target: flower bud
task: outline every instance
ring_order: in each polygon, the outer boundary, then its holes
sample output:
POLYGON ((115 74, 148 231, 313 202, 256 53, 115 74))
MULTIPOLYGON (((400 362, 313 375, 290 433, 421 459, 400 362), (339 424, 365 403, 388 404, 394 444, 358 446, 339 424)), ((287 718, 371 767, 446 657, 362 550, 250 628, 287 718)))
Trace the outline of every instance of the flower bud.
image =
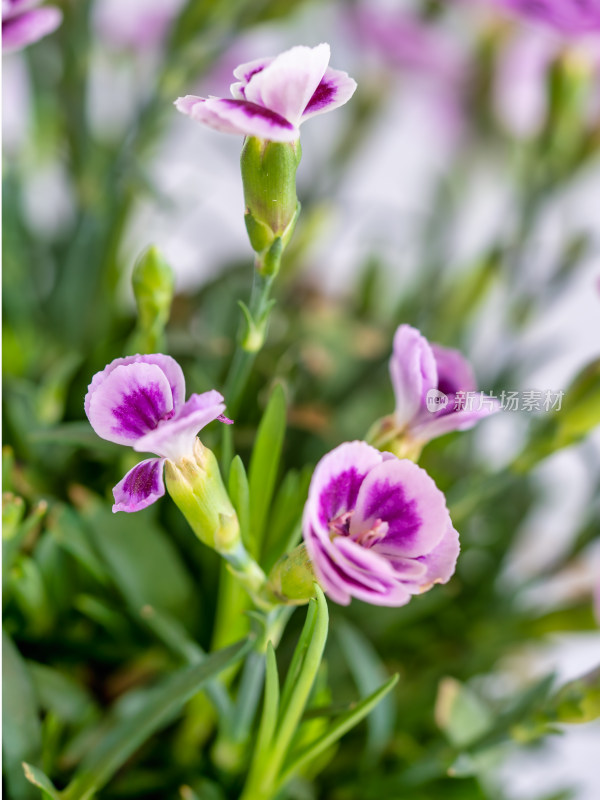
POLYGON ((164 330, 169 318, 174 291, 174 275, 172 269, 156 246, 151 246, 142 253, 135 264, 132 276, 132 284, 138 312, 138 321, 131 348, 135 352, 154 352, 162 349, 164 330))
POLYGON ((305 545, 301 544, 289 553, 283 555, 272 568, 268 581, 268 588, 280 602, 289 605, 303 605, 316 595, 314 585, 316 580, 312 564, 308 556, 305 545))
POLYGON ((213 452, 196 439, 192 456, 186 456, 175 462, 167 459, 165 467, 166 487, 173 500, 183 514, 198 538, 205 544, 226 557, 229 553, 235 553, 241 543, 240 530, 236 514, 223 484, 217 461, 213 452))
POLYGON ((246 209, 245 222, 251 245, 257 255, 256 260, 258 269, 265 275, 275 275, 279 268, 281 256, 292 235, 300 208, 296 194, 296 173, 301 157, 300 141, 288 142, 269 141, 249 136, 245 142, 241 157, 241 167, 246 209))

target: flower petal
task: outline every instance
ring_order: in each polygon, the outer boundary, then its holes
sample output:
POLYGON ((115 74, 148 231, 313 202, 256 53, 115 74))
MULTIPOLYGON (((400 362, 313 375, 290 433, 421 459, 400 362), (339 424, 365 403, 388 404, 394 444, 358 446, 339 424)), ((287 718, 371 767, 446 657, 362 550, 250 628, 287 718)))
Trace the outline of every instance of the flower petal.
POLYGON ((416 416, 425 404, 426 393, 431 389, 437 387, 438 375, 433 351, 425 338, 414 328, 408 325, 402 325, 397 329, 394 339, 393 353, 390 362, 390 373, 396 401, 395 419, 399 427, 404 427, 416 416))
POLYGON ((476 390, 477 386, 473 370, 470 364, 460 351, 443 347, 437 344, 432 344, 431 348, 436 364, 438 379, 437 389, 447 394, 459 391, 471 392, 476 390))
POLYGON ((253 102, 248 102, 243 100, 224 98, 213 98, 205 99, 187 96, 175 102, 177 109, 189 115, 193 119, 221 132, 251 136, 274 141, 295 141, 299 135, 297 128, 278 114, 253 102))
POLYGON ((176 462, 183 457, 192 455, 197 432, 211 422, 219 418, 225 409, 223 397, 219 392, 213 390, 200 394, 193 394, 183 406, 175 417, 162 421, 156 428, 137 440, 133 448, 139 452, 151 452, 176 462))
MULTIPOLYGON (((442 539, 450 522, 444 494, 437 487, 427 472, 409 460, 391 459, 383 462, 371 470, 361 485, 350 527, 350 534, 353 538, 371 529, 380 521, 387 522, 389 527, 381 543, 382 547, 393 545, 398 556, 415 557, 429 553, 442 539)), ((377 542, 372 547, 377 552, 377 542)))
POLYGON ((270 109, 296 126, 300 123, 301 116, 315 93, 326 71, 330 57, 330 49, 328 44, 323 43, 315 47, 297 46, 279 55, 267 66, 252 76, 244 90, 245 98, 249 101, 270 109))
POLYGON ((142 355, 138 354, 113 360, 104 370, 95 374, 89 387, 84 403, 86 413, 89 418, 89 408, 92 396, 113 370, 120 366, 136 363, 154 364, 161 368, 167 379, 171 388, 173 399, 173 407, 176 411, 185 401, 185 379, 180 365, 172 357, 160 354, 154 354, 142 355))
POLYGON ((419 558, 418 561, 426 567, 425 575, 418 577, 418 587, 419 593, 428 590, 435 583, 447 583, 454 573, 460 549, 459 536, 457 532, 450 523, 444 536, 438 545, 428 554, 419 558))
POLYGON ((239 81, 231 84, 230 89, 233 97, 237 99, 247 99, 245 95, 245 87, 253 76, 267 67, 274 59, 274 57, 268 57, 266 58, 256 59, 238 66, 233 72, 234 75, 239 81))
POLYGON ((51 33, 59 27, 62 21, 62 12, 57 8, 49 6, 44 8, 32 10, 3 20, 2 27, 2 45, 4 52, 20 49, 34 42, 51 33))
POLYGON ((173 394, 167 377, 161 368, 155 364, 136 362, 114 367, 95 387, 91 386, 86 399, 86 413, 91 424, 96 433, 103 438, 119 444, 134 445, 138 440, 157 426, 159 422, 173 411, 173 394))
POLYGON ((329 522, 347 511, 352 511, 355 507, 361 484, 371 469, 382 461, 381 453, 364 442, 356 441, 342 444, 324 456, 317 465, 311 481, 306 508, 308 520, 329 539, 329 522))
POLYGON ((141 462, 128 472, 120 482, 114 487, 113 492, 115 503, 112 508, 113 512, 123 511, 128 512, 133 512, 141 510, 153 503, 165 494, 165 488, 163 476, 163 469, 164 459, 153 458, 141 462))
POLYGON ((337 108, 349 101, 357 87, 356 82, 345 72, 333 69, 328 67, 321 81, 309 101, 302 114, 301 122, 314 116, 337 108))
POLYGON ((411 427, 410 436, 416 441, 425 443, 437 437, 453 431, 462 431, 470 429, 481 419, 499 411, 501 407, 498 400, 482 392, 469 395, 466 407, 461 410, 441 415, 431 415, 430 421, 425 418, 417 424, 411 427))

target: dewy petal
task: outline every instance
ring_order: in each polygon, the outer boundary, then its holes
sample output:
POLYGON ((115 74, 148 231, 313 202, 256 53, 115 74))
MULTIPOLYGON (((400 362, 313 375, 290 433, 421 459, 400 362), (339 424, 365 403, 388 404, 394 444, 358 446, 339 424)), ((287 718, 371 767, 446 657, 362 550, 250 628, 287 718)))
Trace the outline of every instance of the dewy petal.
POLYGON ((426 568, 426 572, 416 580, 419 592, 427 591, 435 583, 447 583, 454 573, 460 549, 459 535, 450 523, 440 543, 428 554, 418 559, 426 568))
POLYGON ((57 29, 62 21, 62 12, 57 8, 49 6, 44 8, 28 11, 18 15, 13 15, 8 19, 3 19, 2 28, 2 46, 4 51, 17 50, 35 42, 57 29))
POLYGON ((156 428, 137 440, 134 445, 134 449, 139 452, 151 452, 176 462, 183 457, 192 455, 196 434, 209 423, 219 418, 225 409, 222 394, 213 390, 200 394, 193 394, 184 405, 175 417, 162 421, 156 428))
MULTIPOLYGON (((356 509, 351 521, 350 534, 353 538, 360 538, 361 533, 370 530, 379 522, 387 522, 389 527, 381 543, 382 547, 393 545, 399 557, 417 557, 429 553, 440 542, 450 522, 444 494, 439 490, 427 472, 409 460, 390 459, 373 468, 362 483, 356 503, 356 509)), ((376 542, 372 547, 377 552, 378 546, 376 542)))
POLYGON ((361 484, 371 469, 382 461, 381 453, 364 442, 355 441, 342 444, 324 456, 317 465, 311 481, 306 509, 310 521, 329 538, 329 522, 344 513, 354 509, 361 484))
POLYGON ((323 43, 315 47, 297 46, 279 55, 267 66, 252 76, 244 89, 245 99, 270 109, 297 127, 303 113, 325 74, 330 58, 330 49, 328 44, 323 43))
POLYGON ((345 104, 353 95, 357 87, 356 82, 345 72, 333 69, 328 67, 320 83, 309 101, 302 114, 301 123, 314 116, 337 108, 345 104))
POLYGON ((399 427, 404 427, 417 415, 425 403, 425 396, 430 389, 437 388, 438 377, 435 359, 431 347, 425 338, 414 328, 408 325, 401 325, 397 330, 394 337, 393 353, 390 362, 390 373, 396 401, 395 420, 399 427))
POLYGON ((424 443, 442 435, 455 431, 463 431, 471 429, 479 420, 499 411, 501 407, 498 400, 483 393, 469 395, 467 407, 459 411, 449 413, 442 416, 431 415, 430 421, 425 416, 422 421, 411 427, 410 436, 416 441, 424 443))
POLYGON ((137 363, 154 364, 161 368, 167 379, 171 388, 173 400, 173 407, 175 411, 185 403, 185 379, 180 365, 172 357, 160 354, 154 354, 142 355, 138 354, 114 360, 101 371, 95 374, 89 387, 84 403, 86 413, 89 418, 89 408, 92 396, 106 379, 117 367, 137 363))
POLYGON ((123 511, 128 512, 133 512, 141 510, 153 503, 165 494, 165 488, 163 476, 163 469, 164 459, 152 458, 141 462, 128 472, 120 482, 114 487, 113 492, 115 503, 112 508, 113 512, 123 511))
POLYGON ((285 119, 276 113, 255 103, 242 100, 223 98, 211 98, 205 99, 187 96, 176 101, 175 105, 182 113, 186 113, 193 119, 221 132, 238 135, 253 136, 274 141, 295 141, 299 135, 297 128, 285 119))
POLYGON ((173 410, 173 395, 169 381, 163 370, 156 364, 137 362, 124 365, 119 365, 112 369, 96 387, 91 387, 88 393, 89 400, 86 404, 86 410, 90 423, 97 434, 103 438, 119 444, 133 445, 143 436, 156 428, 160 421, 171 414, 173 410))

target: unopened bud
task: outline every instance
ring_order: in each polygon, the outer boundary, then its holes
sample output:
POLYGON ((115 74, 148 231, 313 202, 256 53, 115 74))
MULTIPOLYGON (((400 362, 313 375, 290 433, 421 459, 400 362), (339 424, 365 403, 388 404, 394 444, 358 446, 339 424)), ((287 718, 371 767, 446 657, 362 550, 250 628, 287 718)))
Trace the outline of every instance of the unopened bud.
POLYGON ((174 272, 156 246, 151 246, 142 253, 135 264, 132 276, 132 284, 138 312, 138 321, 131 348, 135 352, 153 352, 163 349, 164 329, 169 319, 174 290, 174 272))
POLYGON ((301 157, 300 142, 273 142, 249 136, 245 142, 241 157, 241 167, 246 209, 245 222, 251 245, 257 256, 257 267, 265 275, 277 274, 282 254, 292 235, 300 209, 296 194, 296 173, 301 157))
POLYGON ((309 602, 315 595, 315 589, 314 585, 316 580, 313 568, 304 543, 280 558, 274 566, 269 575, 268 588, 280 602, 289 605, 301 605, 309 602))
POLYGON ((198 538, 205 544, 223 555, 235 552, 241 541, 239 525, 235 511, 223 484, 217 460, 213 452, 201 444, 200 440, 196 439, 193 456, 185 457, 176 462, 167 459, 165 469, 166 487, 173 500, 183 514, 198 538))

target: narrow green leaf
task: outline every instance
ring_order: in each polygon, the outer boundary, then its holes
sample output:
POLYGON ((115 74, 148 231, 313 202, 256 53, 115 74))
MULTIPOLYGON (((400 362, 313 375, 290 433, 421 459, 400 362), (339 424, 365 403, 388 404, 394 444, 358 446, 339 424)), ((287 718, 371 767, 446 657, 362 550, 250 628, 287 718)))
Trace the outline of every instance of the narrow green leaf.
POLYGON ((270 397, 258 429, 249 468, 250 516, 249 550, 255 558, 260 559, 262 548, 264 530, 272 499, 284 438, 286 422, 286 409, 285 396, 281 385, 276 385, 270 397))
POLYGON ((3 631, 2 638, 2 687, 3 767, 6 777, 8 792, 11 796, 28 800, 38 798, 38 794, 25 779, 21 765, 23 761, 37 761, 41 754, 41 727, 33 685, 26 665, 17 648, 9 636, 3 631))
POLYGON ((73 780, 62 794, 63 800, 87 800, 111 779, 114 774, 131 756, 138 748, 158 730, 192 697, 211 679, 233 663, 242 658, 251 646, 251 641, 247 640, 210 655, 200 664, 183 669, 171 676, 153 692, 151 697, 140 710, 119 722, 100 744, 92 750, 82 764, 73 780))
POLYGON ((371 712, 375 707, 395 685, 398 679, 397 673, 389 679, 386 683, 368 697, 361 701, 350 711, 344 714, 329 726, 327 732, 296 756, 282 774, 277 784, 280 788, 293 774, 302 768, 339 739, 349 730, 355 726, 371 712))
POLYGON ((282 705, 280 719, 274 739, 274 745, 271 756, 271 774, 275 779, 282 764, 293 736, 296 731, 312 689, 322 658, 327 638, 329 617, 325 597, 319 586, 315 584, 317 594, 316 599, 316 611, 313 629, 298 677, 291 692, 287 705, 282 705))
MULTIPOLYGON (((334 629, 344 654, 346 662, 362 697, 368 696, 387 680, 388 674, 383 663, 369 640, 355 627, 343 620, 339 620, 334 629)), ((386 746, 393 734, 396 713, 394 704, 389 702, 377 706, 368 717, 367 753, 371 756, 382 751, 386 746)))
MULTIPOLYGON (((61 800, 61 793, 56 789, 46 774, 40 769, 24 761, 22 767, 25 777, 29 783, 41 789, 44 797, 48 797, 52 800, 61 800)), ((34 790, 33 797, 38 797, 38 793, 34 790)), ((19 795, 19 797, 25 797, 25 795, 19 795)))
POLYGON ((305 622, 299 639, 296 646, 286 677, 281 697, 281 710, 286 708, 300 672, 312 635, 314 629, 317 606, 317 599, 311 599, 309 603, 305 622))
POLYGON ((307 496, 309 483, 313 472, 312 468, 307 468, 301 471, 291 470, 285 476, 274 501, 264 545, 262 562, 266 573, 270 570, 280 556, 294 547, 300 539, 301 535, 300 523, 303 509, 307 496))
POLYGON ((229 479, 228 483, 229 495, 238 517, 242 539, 247 547, 250 522, 250 493, 248 481, 244 465, 240 457, 237 454, 232 461, 229 474, 229 479))
MULTIPOLYGON (((242 800, 266 800, 274 796, 279 773, 299 724, 320 666, 327 637, 328 625, 328 613, 327 604, 322 590, 316 585, 316 599, 310 603, 306 622, 293 658, 284 689, 284 695, 287 695, 287 704, 281 701, 278 722, 270 737, 271 741, 266 750, 257 751, 255 761, 242 795, 242 800)), ((273 714, 271 708, 269 722, 265 724, 267 731, 272 724, 271 718, 273 714)), ((268 702, 274 705, 275 697, 273 692, 268 702)), ((273 673, 274 654, 270 669, 273 673)), ((267 700, 265 697, 265 713, 267 700)))
POLYGON ((267 647, 266 660, 266 674, 263 713, 257 740, 256 747, 257 752, 261 752, 266 751, 272 741, 276 726, 279 707, 279 681, 275 651, 271 642, 269 642, 267 647))

